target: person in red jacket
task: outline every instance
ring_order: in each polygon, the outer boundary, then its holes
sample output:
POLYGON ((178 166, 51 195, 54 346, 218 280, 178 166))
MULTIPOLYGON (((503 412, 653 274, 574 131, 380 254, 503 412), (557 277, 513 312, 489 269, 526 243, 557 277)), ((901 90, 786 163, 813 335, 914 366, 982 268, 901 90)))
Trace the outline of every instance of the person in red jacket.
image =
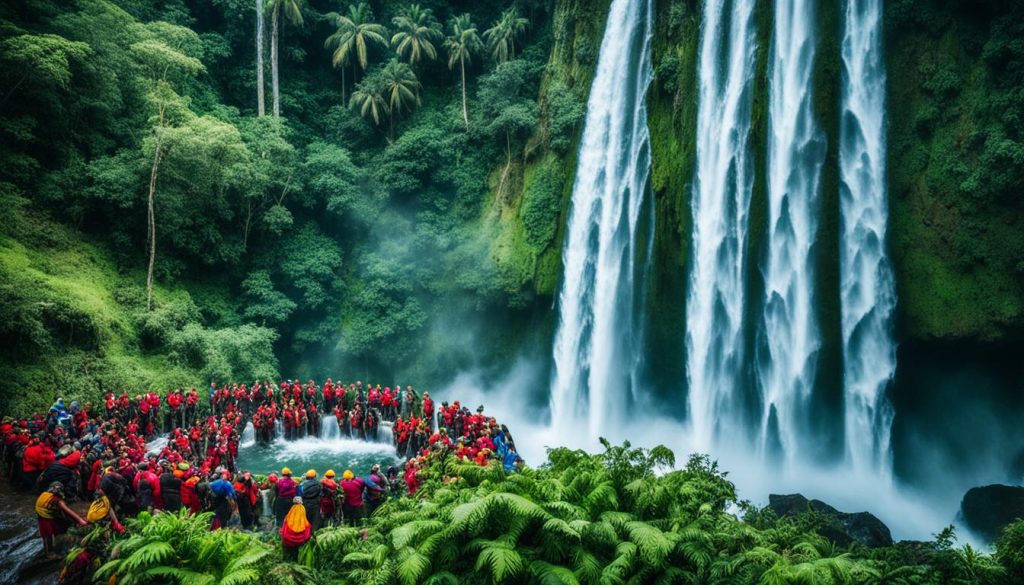
POLYGON ((434 403, 428 392, 424 392, 422 401, 423 409, 423 419, 426 420, 430 430, 433 431, 434 415, 434 403))
POLYGON ((420 482, 417 476, 418 467, 416 459, 410 459, 406 464, 404 478, 408 491, 409 496, 413 496, 420 486, 420 482))
POLYGON ((365 483, 362 478, 356 477, 351 470, 345 470, 340 485, 344 495, 343 502, 343 517, 345 522, 354 527, 361 519, 364 511, 363 494, 365 483))
POLYGON ((52 449, 41 440, 46 436, 42 431, 36 437, 31 440, 22 457, 22 473, 23 487, 26 489, 32 489, 43 470, 55 460, 55 455, 52 449))

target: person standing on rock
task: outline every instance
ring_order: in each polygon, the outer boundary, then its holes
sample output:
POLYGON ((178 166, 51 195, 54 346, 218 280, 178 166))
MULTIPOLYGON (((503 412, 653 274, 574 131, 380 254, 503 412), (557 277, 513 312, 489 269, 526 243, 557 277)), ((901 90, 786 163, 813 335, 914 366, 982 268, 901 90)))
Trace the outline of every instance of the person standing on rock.
POLYGON ((66 503, 64 499, 64 487, 58 482, 54 482, 36 499, 35 508, 38 517, 39 533, 43 541, 44 549, 47 558, 53 559, 60 557, 54 552, 55 538, 67 531, 69 520, 76 522, 80 526, 87 526, 88 522, 72 510, 66 503))

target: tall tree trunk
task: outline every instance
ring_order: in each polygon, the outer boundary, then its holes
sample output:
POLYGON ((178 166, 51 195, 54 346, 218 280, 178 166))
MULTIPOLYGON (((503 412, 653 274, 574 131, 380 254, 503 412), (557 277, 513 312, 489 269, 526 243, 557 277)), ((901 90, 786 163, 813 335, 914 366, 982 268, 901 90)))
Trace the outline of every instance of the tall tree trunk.
POLYGON ((272 68, 272 88, 273 114, 275 118, 280 117, 279 71, 278 57, 279 31, 279 9, 275 9, 272 16, 271 62, 272 68))
POLYGON ((347 106, 346 99, 346 91, 345 70, 343 64, 341 68, 342 80, 342 106, 345 107, 347 106))
POLYGON ((465 65, 464 58, 460 58, 462 86, 462 102, 464 119, 467 132, 469 129, 467 103, 466 88, 465 65))
POLYGON ((257 84, 257 100, 258 116, 265 116, 265 105, 264 54, 264 29, 263 0, 256 0, 256 62, 257 84))
POLYGON ((161 142, 158 134, 156 142, 153 164, 152 164, 147 203, 148 245, 149 250, 147 274, 147 311, 152 310, 152 294, 155 259, 156 238, 155 217, 155 196, 159 166, 163 155, 161 142))

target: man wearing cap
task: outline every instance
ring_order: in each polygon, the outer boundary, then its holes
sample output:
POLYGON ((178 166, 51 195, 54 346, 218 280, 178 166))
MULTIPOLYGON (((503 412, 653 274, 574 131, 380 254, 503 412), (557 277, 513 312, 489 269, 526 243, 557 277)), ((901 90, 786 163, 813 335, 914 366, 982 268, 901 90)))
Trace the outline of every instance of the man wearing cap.
POLYGON ((298 495, 298 486, 291 476, 291 470, 285 466, 281 471, 281 476, 274 485, 275 498, 275 518, 278 526, 283 525, 284 520, 290 509, 292 499, 298 495))
POLYGON ((343 473, 343 478, 340 484, 344 494, 343 507, 343 517, 345 522, 350 525, 355 526, 363 516, 364 507, 363 502, 363 492, 365 484, 361 478, 355 477, 351 470, 345 470, 343 473))
POLYGON ((320 503, 322 492, 322 488, 320 483, 317 479, 317 474, 315 470, 311 469, 305 473, 305 479, 298 489, 299 493, 302 497, 304 507, 305 507, 307 519, 311 526, 311 531, 314 532, 320 527, 320 503))
POLYGON ((320 504, 321 522, 326 525, 332 525, 336 524, 337 502, 339 486, 335 478, 335 474, 334 470, 330 469, 325 472, 324 478, 321 482, 321 497, 320 504))

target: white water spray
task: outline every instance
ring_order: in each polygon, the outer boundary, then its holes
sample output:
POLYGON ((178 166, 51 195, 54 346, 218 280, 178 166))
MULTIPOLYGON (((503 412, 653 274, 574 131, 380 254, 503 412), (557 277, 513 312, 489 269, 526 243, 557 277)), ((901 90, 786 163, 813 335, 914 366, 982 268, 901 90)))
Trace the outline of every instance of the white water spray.
POLYGON ((610 9, 589 99, 563 253, 563 275, 559 303, 560 312, 553 353, 555 368, 551 399, 553 424, 577 427, 584 421, 591 436, 607 430, 611 419, 622 414, 624 405, 636 398, 642 324, 634 305, 650 259, 650 246, 640 249, 637 236, 643 221, 653 222, 653 211, 645 195, 650 166, 649 136, 646 121, 645 97, 652 75, 650 48, 652 17, 651 0, 614 0, 610 9))
POLYGON ((326 441, 336 440, 341 438, 340 429, 338 425, 338 421, 336 415, 327 415, 322 417, 321 421, 321 425, 319 438, 326 441))
POLYGON ((251 422, 247 422, 240 437, 239 442, 239 447, 245 447, 253 445, 256 441, 254 424, 251 422))
POLYGON ((892 269, 885 250, 887 221, 885 99, 886 77, 882 48, 882 0, 847 3, 842 50, 842 115, 840 124, 841 232, 840 259, 847 457, 856 471, 874 471, 888 478, 890 467, 890 430, 893 413, 885 393, 895 371, 896 361, 892 319, 896 301, 892 269))
POLYGON ((696 446, 703 450, 709 449, 720 430, 739 431, 744 423, 738 419, 745 366, 743 319, 746 303, 748 214, 753 184, 752 154, 750 141, 756 42, 753 0, 710 0, 705 5, 698 69, 699 89, 695 178, 692 195, 693 233, 692 258, 686 309, 687 334, 686 340, 690 422, 696 446))
POLYGON ((769 220, 766 242, 768 252, 763 268, 765 283, 764 309, 757 369, 763 404, 760 433, 762 451, 772 450, 776 428, 778 442, 787 460, 792 461, 802 444, 814 438, 801 436, 816 373, 817 355, 821 342, 815 311, 815 273, 811 250, 817 235, 821 171, 824 161, 825 141, 815 122, 812 103, 815 11, 815 0, 777 0, 774 4, 774 31, 770 59, 768 162, 768 204, 769 220))

